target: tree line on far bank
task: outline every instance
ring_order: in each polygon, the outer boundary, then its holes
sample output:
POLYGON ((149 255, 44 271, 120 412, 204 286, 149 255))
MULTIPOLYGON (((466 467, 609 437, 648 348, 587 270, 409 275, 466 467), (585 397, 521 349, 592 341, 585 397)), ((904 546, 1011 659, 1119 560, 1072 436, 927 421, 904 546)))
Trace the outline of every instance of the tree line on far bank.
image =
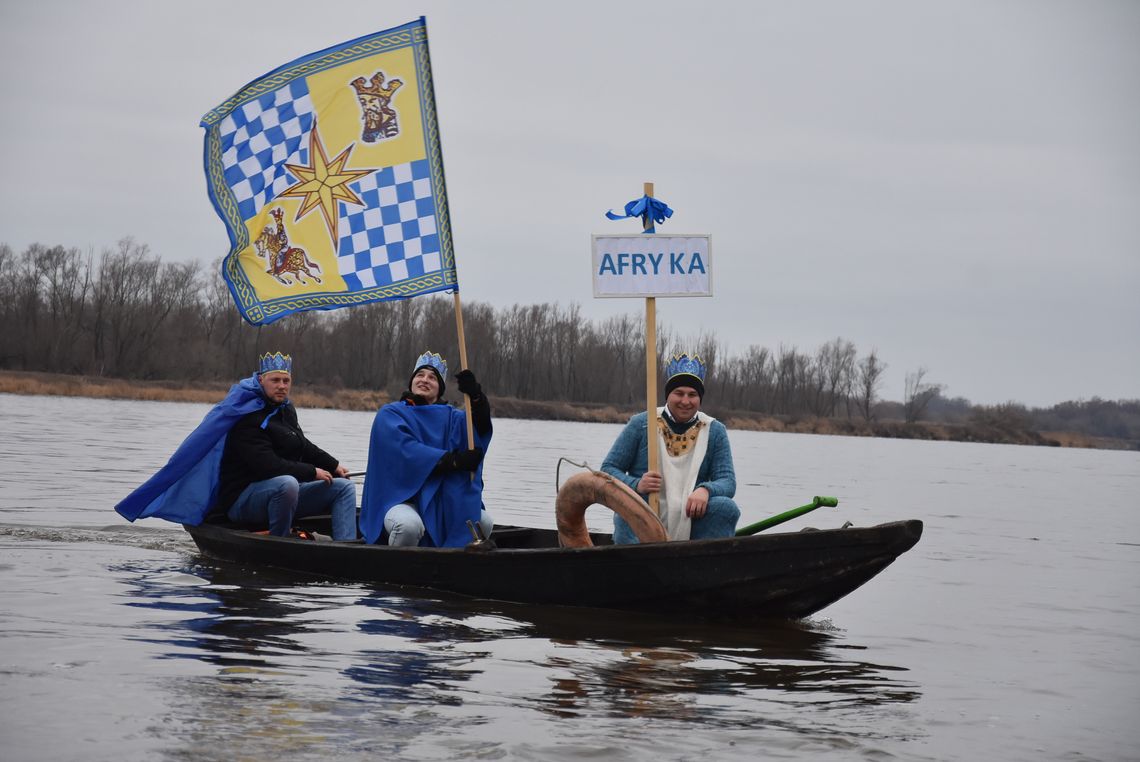
MULTIPOLYGON (((268 326, 252 327, 240 318, 217 266, 205 269, 198 263, 166 263, 129 237, 94 257, 69 248, 32 245, 20 254, 0 243, 0 368, 146 380, 231 381, 253 372, 256 354, 270 349, 293 353, 299 383, 385 391, 394 396, 406 386, 415 357, 426 348, 442 353, 454 371, 459 369, 453 300, 447 295, 378 303, 338 311, 297 313, 268 326)), ((807 417, 970 423, 1012 430, 1065 431, 1140 441, 1140 400, 1064 402, 1047 409, 1030 409, 1016 403, 978 407, 963 398, 947 398, 942 385, 928 381, 924 368, 907 373, 903 401, 882 401, 880 391, 888 366, 874 349, 861 356, 852 342, 838 337, 809 352, 782 345, 774 350, 753 345, 740 355, 727 356, 713 333, 685 337, 659 325, 657 354, 663 364, 674 351, 698 352, 709 366, 707 410, 746 411, 790 419, 807 417)), ((644 331, 640 314, 622 315, 594 323, 582 318, 578 304, 514 305, 503 309, 474 301, 463 305, 467 351, 481 382, 492 396, 636 408, 644 400, 644 331)))

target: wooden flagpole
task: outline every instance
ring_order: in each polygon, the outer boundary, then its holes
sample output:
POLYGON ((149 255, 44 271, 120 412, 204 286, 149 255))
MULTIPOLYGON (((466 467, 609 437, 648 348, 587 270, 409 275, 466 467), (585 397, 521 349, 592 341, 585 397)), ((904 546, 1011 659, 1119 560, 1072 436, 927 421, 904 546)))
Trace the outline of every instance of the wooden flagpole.
MULTIPOLYGON (((453 293, 457 328, 458 344, 460 356, 460 370, 468 368, 460 295, 457 288, 453 293)), ((464 393, 464 402, 468 445, 468 449, 474 449, 474 436, 471 403, 470 397, 464 393)), ((472 473, 472 480, 475 474, 472 473)))
MULTIPOLYGON (((659 470, 659 454, 656 419, 657 383, 656 356, 656 330, 655 297, 646 297, 646 326, 645 331, 646 353, 646 385, 648 469, 655 472, 659 470)), ((649 493, 649 506, 660 516, 659 492, 649 493)), ((643 231, 648 230, 653 225, 652 212, 647 208, 643 223, 643 231)), ((645 182, 643 188, 645 196, 652 198, 655 185, 651 182, 645 182)))

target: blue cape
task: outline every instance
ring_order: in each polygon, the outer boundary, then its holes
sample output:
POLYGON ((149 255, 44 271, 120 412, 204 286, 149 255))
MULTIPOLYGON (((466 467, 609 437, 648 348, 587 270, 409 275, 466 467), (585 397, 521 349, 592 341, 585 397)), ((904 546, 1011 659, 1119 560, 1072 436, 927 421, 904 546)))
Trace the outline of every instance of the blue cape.
POLYGON ((197 525, 202 522, 216 498, 222 454, 227 434, 241 417, 265 407, 266 403, 256 374, 232 386, 226 397, 211 410, 195 430, 184 440, 163 468, 115 506, 116 511, 131 522, 139 518, 156 517, 184 524, 197 525))
MULTIPOLYGON (((376 543, 382 535, 384 518, 391 506, 412 501, 417 507, 426 529, 421 545, 443 547, 462 547, 472 540, 466 521, 478 522, 482 505, 482 463, 476 471, 474 480, 466 471, 434 476, 429 475, 446 451, 468 448, 465 414, 445 404, 418 406, 397 402, 383 406, 375 417, 371 433, 366 479, 363 490, 359 527, 367 542, 376 543)), ((485 450, 491 438, 490 431, 486 437, 475 434, 475 445, 485 450)))

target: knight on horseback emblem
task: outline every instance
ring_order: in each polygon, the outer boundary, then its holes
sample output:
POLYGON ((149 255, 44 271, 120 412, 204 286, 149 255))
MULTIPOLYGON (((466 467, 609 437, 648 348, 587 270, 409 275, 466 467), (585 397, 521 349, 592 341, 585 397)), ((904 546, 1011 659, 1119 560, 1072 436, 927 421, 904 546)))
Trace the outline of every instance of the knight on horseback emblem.
POLYGON ((267 225, 254 243, 257 254, 268 262, 267 273, 283 284, 290 285, 296 282, 308 284, 301 273, 314 279, 317 283, 321 283, 319 266, 309 259, 304 249, 290 245, 287 231, 283 221, 283 209, 274 207, 270 212, 275 221, 275 225, 267 225), (285 279, 286 274, 293 277, 291 281, 285 279))

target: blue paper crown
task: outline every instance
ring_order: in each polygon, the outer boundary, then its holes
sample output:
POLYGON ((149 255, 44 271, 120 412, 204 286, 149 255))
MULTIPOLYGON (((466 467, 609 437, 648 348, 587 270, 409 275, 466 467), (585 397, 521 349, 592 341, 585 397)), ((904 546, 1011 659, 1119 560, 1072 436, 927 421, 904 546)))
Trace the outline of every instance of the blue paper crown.
POLYGON ((417 358, 413 373, 426 366, 431 367, 438 373, 441 380, 446 382, 447 376, 447 365, 445 360, 438 353, 426 352, 417 358))
POLYGON ((705 378, 706 370, 706 365, 697 354, 691 357, 684 353, 673 356, 667 366, 665 375, 667 381, 675 376, 683 374, 691 375, 697 377, 703 383, 705 378))
POLYGON ((259 362, 258 375, 273 372, 279 372, 291 375, 292 365, 292 356, 279 352, 271 354, 267 353, 259 356, 259 362))

